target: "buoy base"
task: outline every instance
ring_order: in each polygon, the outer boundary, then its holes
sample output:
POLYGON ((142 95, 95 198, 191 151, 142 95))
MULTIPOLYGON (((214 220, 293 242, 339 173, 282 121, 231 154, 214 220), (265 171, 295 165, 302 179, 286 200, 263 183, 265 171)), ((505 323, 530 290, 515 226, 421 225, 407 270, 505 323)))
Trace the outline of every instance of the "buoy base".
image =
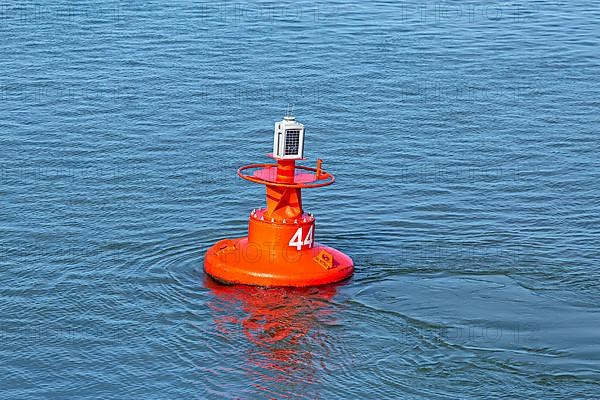
POLYGON ((248 241, 248 237, 232 239, 224 239, 218 242, 209 249, 205 256, 204 269, 207 274, 217 281, 228 284, 242 284, 262 286, 280 286, 301 287, 322 285, 337 282, 348 278, 353 274, 354 268, 352 259, 343 253, 330 247, 316 243, 310 248, 303 249, 299 251, 292 247, 281 247, 268 242, 261 244, 248 241))

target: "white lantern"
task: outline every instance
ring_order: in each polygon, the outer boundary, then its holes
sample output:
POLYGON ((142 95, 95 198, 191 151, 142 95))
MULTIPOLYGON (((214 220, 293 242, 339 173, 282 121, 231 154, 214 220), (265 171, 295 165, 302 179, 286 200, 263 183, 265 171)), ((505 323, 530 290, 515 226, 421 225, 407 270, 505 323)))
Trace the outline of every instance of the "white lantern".
POLYGON ((273 157, 277 159, 303 159, 304 137, 304 125, 296 121, 294 117, 290 115, 286 115, 283 120, 276 123, 274 131, 273 157))

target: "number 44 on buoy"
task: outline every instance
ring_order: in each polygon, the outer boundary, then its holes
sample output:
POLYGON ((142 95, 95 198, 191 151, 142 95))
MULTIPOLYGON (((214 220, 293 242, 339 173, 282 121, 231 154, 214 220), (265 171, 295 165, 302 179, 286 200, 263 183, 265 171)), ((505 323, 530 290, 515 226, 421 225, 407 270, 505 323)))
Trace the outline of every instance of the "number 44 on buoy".
POLYGON ((290 241, 288 246, 295 246, 297 250, 301 250, 302 246, 305 245, 312 247, 313 239, 313 226, 311 226, 304 240, 302 240, 303 234, 302 227, 299 227, 298 229, 290 241))
POLYGON ((248 236, 234 239, 224 239, 214 244, 206 253, 204 263, 205 272, 215 280, 228 284, 244 284, 266 286, 292 286, 296 287, 320 285, 340 281, 351 276, 354 270, 353 259, 338 250, 315 242, 315 218, 312 214, 304 212, 302 205, 301 190, 331 185, 335 180, 334 176, 322 169, 322 160, 317 160, 316 168, 297 165, 295 161, 304 159, 304 126, 288 113, 282 121, 276 122, 274 131, 273 152, 268 154, 277 163, 245 165, 236 171, 240 177, 251 182, 266 185, 266 207, 253 210, 249 216, 248 236))

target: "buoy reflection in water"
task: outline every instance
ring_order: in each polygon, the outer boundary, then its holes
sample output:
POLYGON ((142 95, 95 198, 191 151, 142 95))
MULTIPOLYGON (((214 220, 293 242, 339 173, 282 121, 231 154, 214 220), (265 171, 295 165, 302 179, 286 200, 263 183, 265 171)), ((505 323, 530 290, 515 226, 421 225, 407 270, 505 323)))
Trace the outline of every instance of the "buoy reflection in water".
POLYGON ((325 330, 320 327, 325 323, 330 323, 335 320, 334 307, 330 301, 336 292, 336 287, 332 285, 308 288, 269 288, 241 285, 228 286, 219 284, 207 277, 204 284, 211 290, 215 297, 208 305, 211 311, 215 328, 220 333, 246 343, 239 343, 239 349, 245 349, 246 364, 241 366, 252 381, 256 390, 267 392, 269 396, 283 395, 295 398, 310 395, 306 390, 311 386, 319 383, 319 371, 327 368, 327 360, 323 359, 330 352, 331 340, 324 335, 325 330))

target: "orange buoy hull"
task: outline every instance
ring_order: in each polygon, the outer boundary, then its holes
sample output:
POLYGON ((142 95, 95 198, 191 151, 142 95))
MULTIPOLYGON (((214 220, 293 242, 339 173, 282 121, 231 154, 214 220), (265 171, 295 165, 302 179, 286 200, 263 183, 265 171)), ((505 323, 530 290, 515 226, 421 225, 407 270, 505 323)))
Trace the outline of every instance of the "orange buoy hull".
POLYGON ((214 279, 224 284, 244 284, 262 286, 280 286, 301 287, 322 285, 341 281, 351 276, 354 270, 353 262, 349 257, 341 252, 330 247, 317 244, 313 250, 302 251, 293 259, 272 258, 268 250, 257 252, 255 246, 249 245, 247 237, 233 239, 225 239, 228 247, 225 251, 221 248, 223 241, 216 243, 207 251, 204 264, 205 272, 214 279), (314 260, 323 249, 333 256, 335 267, 328 269, 314 260))
POLYGON ((225 239, 218 242, 207 251, 204 263, 205 272, 219 282, 230 284, 243 284, 265 286, 285 286, 300 287, 322 285, 337 282, 348 278, 353 274, 354 268, 352 259, 340 251, 324 245, 313 242, 315 227, 315 218, 305 213, 295 220, 276 221, 265 218, 266 208, 251 213, 249 224, 249 236, 235 239, 225 239))

